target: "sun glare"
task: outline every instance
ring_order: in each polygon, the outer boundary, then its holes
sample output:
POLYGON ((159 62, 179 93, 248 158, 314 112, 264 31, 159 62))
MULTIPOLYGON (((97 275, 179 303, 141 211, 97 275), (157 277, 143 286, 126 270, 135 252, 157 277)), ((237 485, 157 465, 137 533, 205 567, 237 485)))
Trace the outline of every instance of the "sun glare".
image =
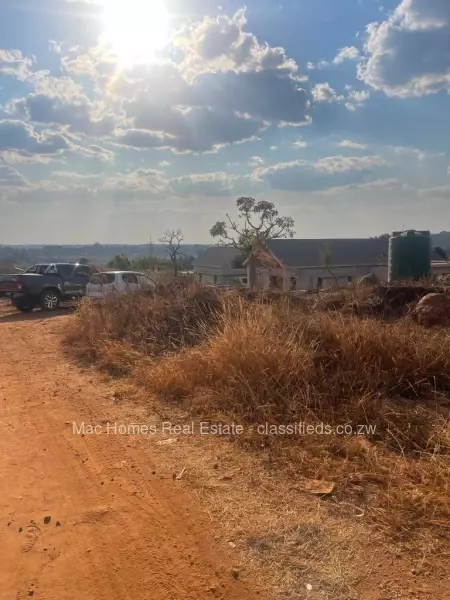
POLYGON ((125 66, 131 66, 138 63, 152 61, 155 57, 157 51, 162 49, 169 42, 169 15, 162 0, 104 0, 103 18, 104 26, 102 42, 110 46, 120 62, 125 66))

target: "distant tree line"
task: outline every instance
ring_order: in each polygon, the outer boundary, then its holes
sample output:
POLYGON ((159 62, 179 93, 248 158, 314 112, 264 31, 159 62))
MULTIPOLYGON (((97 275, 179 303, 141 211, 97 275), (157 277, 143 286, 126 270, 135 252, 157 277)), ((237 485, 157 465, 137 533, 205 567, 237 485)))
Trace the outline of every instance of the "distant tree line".
POLYGON ((193 264, 194 258, 185 254, 183 248, 184 235, 180 229, 175 230, 166 230, 163 235, 158 241, 164 245, 167 256, 166 258, 157 257, 153 255, 153 246, 150 242, 149 251, 150 255, 131 259, 124 254, 118 254, 112 260, 108 262, 108 268, 120 270, 151 271, 172 270, 175 277, 177 276, 179 271, 188 271, 193 269, 193 264))

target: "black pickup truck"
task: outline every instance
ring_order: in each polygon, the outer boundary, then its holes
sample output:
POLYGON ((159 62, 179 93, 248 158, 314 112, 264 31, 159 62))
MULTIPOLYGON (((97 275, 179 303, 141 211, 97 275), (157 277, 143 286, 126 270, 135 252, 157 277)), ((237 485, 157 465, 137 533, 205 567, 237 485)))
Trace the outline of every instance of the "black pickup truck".
POLYGON ((34 265, 21 274, 0 275, 0 294, 10 296, 12 304, 18 309, 24 312, 29 312, 39 305, 43 311, 51 311, 57 309, 62 302, 79 298, 85 295, 86 286, 96 269, 89 265, 66 263, 55 263, 51 264, 42 264, 34 265))

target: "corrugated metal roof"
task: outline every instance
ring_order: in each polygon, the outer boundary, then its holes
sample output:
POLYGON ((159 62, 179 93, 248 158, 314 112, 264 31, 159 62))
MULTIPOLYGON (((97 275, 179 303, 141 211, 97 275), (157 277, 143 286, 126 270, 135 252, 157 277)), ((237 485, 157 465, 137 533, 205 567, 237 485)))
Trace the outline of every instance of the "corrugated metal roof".
POLYGON ((388 264, 388 255, 389 239, 365 239, 360 239, 279 239, 269 240, 267 244, 268 248, 272 253, 284 266, 291 267, 322 266, 323 262, 322 254, 326 248, 330 248, 331 258, 330 265, 365 265, 388 264))
POLYGON ((196 266, 221 267, 229 265, 233 261, 241 257, 239 251, 232 247, 224 246, 211 246, 197 256, 194 261, 194 267, 196 266))
MULTIPOLYGON (((267 246, 270 251, 283 265, 290 267, 315 266, 320 266, 324 263, 320 255, 327 246, 331 249, 331 265, 366 265, 387 264, 388 256, 389 240, 385 238, 366 238, 344 239, 277 239, 268 241, 267 246)), ((233 261, 243 257, 236 248, 225 246, 211 246, 198 255, 194 261, 194 266, 223 267, 228 266, 233 261)), ((443 260, 432 250, 432 261, 443 260)))

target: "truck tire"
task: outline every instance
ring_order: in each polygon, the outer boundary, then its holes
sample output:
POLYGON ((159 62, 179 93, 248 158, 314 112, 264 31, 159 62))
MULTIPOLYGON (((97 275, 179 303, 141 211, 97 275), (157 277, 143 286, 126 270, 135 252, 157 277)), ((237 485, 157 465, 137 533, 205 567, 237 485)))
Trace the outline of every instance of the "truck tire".
POLYGON ((41 293, 39 303, 42 310, 47 312, 56 310, 59 306, 61 301, 61 297, 59 292, 56 290, 51 289, 45 290, 41 293))
POLYGON ((35 306, 33 301, 29 300, 24 300, 24 301, 14 304, 14 305, 19 311, 24 312, 31 312, 34 310, 35 306))

